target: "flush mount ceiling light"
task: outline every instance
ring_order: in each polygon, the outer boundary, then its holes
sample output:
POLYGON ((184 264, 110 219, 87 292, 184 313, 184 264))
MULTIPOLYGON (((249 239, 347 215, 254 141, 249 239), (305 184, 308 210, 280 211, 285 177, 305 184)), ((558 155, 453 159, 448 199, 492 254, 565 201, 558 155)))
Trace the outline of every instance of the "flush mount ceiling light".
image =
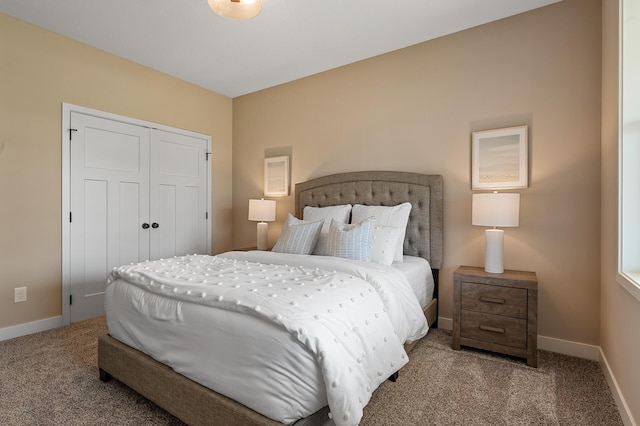
POLYGON ((248 20, 254 17, 260 13, 262 4, 262 0, 208 0, 208 3, 212 10, 221 16, 231 19, 240 20, 248 20))

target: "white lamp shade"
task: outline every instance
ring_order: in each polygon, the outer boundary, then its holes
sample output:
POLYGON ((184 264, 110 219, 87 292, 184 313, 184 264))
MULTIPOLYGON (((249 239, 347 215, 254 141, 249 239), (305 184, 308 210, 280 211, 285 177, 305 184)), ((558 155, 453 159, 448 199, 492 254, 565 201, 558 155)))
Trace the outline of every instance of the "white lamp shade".
POLYGON ((483 193, 481 194, 473 194, 472 203, 472 224, 479 226, 504 227, 515 227, 519 226, 519 206, 520 194, 514 193, 483 193))
POLYGON ((249 199, 249 205, 248 220, 253 221, 264 221, 266 222, 275 220, 276 212, 276 200, 253 199, 249 199))
POLYGON ((240 20, 247 20, 256 16, 260 13, 262 5, 262 0, 208 0, 208 3, 212 10, 221 16, 231 19, 240 20))

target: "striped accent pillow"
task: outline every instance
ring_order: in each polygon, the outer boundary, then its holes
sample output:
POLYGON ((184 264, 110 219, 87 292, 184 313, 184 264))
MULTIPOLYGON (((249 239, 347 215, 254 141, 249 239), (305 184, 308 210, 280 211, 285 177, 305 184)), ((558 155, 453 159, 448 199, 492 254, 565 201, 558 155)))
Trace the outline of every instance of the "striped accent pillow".
POLYGON ((310 222, 306 222, 298 219, 289 213, 284 223, 281 235, 272 250, 273 252, 277 252, 295 254, 312 254, 320 235, 324 220, 310 222))
POLYGON ((327 241, 327 255, 331 256, 368 261, 371 259, 372 245, 372 241, 374 229, 374 218, 369 218, 357 224, 346 224, 340 223, 332 219, 329 229, 327 241))
POLYGON ((324 224, 320 234, 318 242, 313 252, 314 255, 327 255, 326 247, 328 232, 331 220, 332 219, 342 223, 348 223, 351 211, 351 204, 343 205, 321 207, 306 206, 303 210, 303 220, 307 221, 324 220, 324 224))

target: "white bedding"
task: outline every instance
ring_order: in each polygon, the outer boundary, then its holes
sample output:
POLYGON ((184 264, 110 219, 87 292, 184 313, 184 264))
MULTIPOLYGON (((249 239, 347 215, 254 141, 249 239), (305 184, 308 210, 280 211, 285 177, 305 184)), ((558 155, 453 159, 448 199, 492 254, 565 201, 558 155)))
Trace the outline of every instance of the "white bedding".
POLYGON ((433 298, 435 284, 430 264, 426 259, 418 257, 408 256, 403 256, 403 262, 395 262, 391 265, 403 274, 407 279, 422 308, 424 308, 433 298))
POLYGON ((337 425, 358 424, 363 408, 378 385, 408 361, 401 344, 426 335, 427 327, 420 305, 405 276, 394 267, 322 256, 307 256, 265 252, 231 252, 218 256, 190 256, 118 268, 111 273, 106 299, 107 321, 112 336, 170 366, 176 371, 277 421, 288 423, 307 416, 328 404, 337 425))

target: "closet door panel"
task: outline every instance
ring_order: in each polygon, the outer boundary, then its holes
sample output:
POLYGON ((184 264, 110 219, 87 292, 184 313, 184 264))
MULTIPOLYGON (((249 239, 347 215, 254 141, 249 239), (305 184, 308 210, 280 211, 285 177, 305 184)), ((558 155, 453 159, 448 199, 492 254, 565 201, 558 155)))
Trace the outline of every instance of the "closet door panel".
POLYGON ((140 182, 121 182, 119 186, 119 209, 118 213, 119 217, 119 238, 120 246, 118 252, 119 259, 118 264, 123 265, 148 260, 149 256, 148 239, 149 235, 149 231, 142 228, 141 220, 147 220, 146 217, 142 218, 141 203, 148 203, 147 188, 141 188, 140 182))
POLYGON ((185 188, 184 212, 185 218, 184 235, 185 233, 185 245, 184 250, 188 253, 203 253, 202 242, 200 236, 201 230, 199 225, 199 221, 201 213, 199 204, 202 188, 189 186, 185 188))
POLYGON ((108 246, 109 242, 108 233, 108 181, 87 179, 84 183, 84 236, 82 244, 85 249, 83 266, 82 281, 78 283, 81 288, 81 293, 88 297, 104 292, 106 271, 108 270, 108 246))
POLYGON ((178 234, 179 207, 176 200, 178 188, 174 185, 159 185, 157 189, 157 203, 158 207, 152 215, 154 223, 158 223, 160 227, 152 229, 152 237, 151 241, 152 247, 152 251, 157 250, 156 258, 166 258, 176 256, 182 253, 182 248, 178 246, 177 238, 178 234))
POLYGON ((75 129, 70 144, 70 255, 70 265, 69 282, 72 301, 70 305, 70 321, 74 322, 104 314, 104 295, 108 272, 114 267, 133 262, 143 261, 149 259, 149 232, 140 226, 149 219, 148 189, 149 185, 149 131, 145 128, 95 116, 72 112, 70 118, 70 128, 75 129))
POLYGON ((151 148, 150 199, 151 220, 159 225, 151 233, 151 255, 154 259, 187 254, 207 254, 206 245, 207 234, 206 229, 207 174, 206 161, 207 140, 158 130, 151 130, 151 148))

